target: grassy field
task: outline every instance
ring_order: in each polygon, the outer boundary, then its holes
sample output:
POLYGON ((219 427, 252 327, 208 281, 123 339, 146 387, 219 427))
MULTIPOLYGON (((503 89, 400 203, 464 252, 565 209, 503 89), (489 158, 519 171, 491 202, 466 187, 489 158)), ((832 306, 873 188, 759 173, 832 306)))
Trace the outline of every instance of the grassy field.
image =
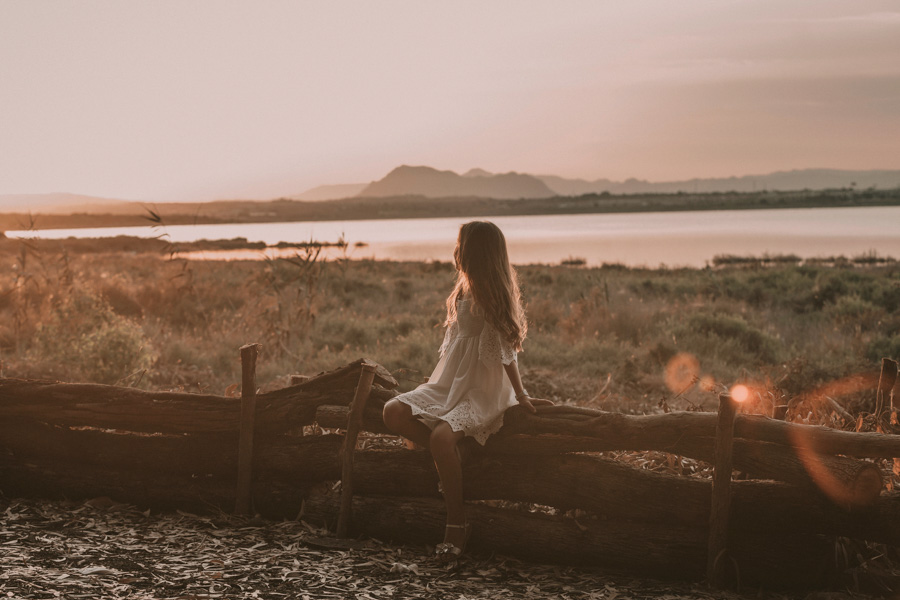
MULTIPOLYGON (((274 385, 291 373, 314 374, 366 355, 389 368, 408 390, 427 376, 438 358, 445 298, 455 280, 452 264, 321 260, 314 249, 299 249, 291 260, 224 262, 185 261, 156 248, 128 251, 110 241, 112 251, 79 251, 59 243, 0 240, 0 366, 4 377, 52 378, 217 393, 240 381, 239 346, 251 342, 263 343, 258 382, 274 385)), ((730 258, 709 269, 648 270, 609 265, 597 268, 532 265, 518 268, 531 326, 520 363, 527 386, 535 395, 608 409, 634 412, 714 406, 716 391, 738 382, 751 383, 766 402, 775 403, 856 374, 878 371, 880 357, 900 357, 900 263, 839 262, 833 265, 771 261, 765 266, 730 258)))

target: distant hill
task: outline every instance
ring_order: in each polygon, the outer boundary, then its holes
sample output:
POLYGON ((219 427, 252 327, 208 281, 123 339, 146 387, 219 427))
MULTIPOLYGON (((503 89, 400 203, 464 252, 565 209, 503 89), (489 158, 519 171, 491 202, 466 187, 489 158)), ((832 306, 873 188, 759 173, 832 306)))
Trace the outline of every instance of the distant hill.
POLYGON ((442 171, 426 166, 402 166, 393 170, 384 178, 370 184, 323 185, 291 198, 298 200, 317 201, 357 196, 380 197, 410 195, 419 195, 427 197, 478 197, 504 199, 527 198, 541 198, 551 196, 577 196, 607 192, 611 194, 699 193, 816 190, 849 188, 864 189, 872 187, 879 189, 892 189, 900 186, 900 170, 862 170, 806 169, 721 178, 696 178, 687 180, 654 182, 632 178, 620 182, 604 178, 595 180, 570 179, 552 175, 534 175, 517 173, 495 174, 479 168, 474 168, 460 175, 452 171, 442 171))
POLYGON ((119 211, 133 204, 127 201, 66 193, 50 193, 48 194, 14 194, 0 195, 0 212, 13 213, 46 213, 66 214, 80 212, 90 213, 119 211))
MULTIPOLYGON (((724 178, 697 178, 683 181, 655 182, 633 179, 623 181, 570 179, 552 175, 534 175, 519 173, 494 174, 482 169, 472 169, 461 175, 451 171, 442 171, 426 166, 404 166, 396 168, 380 180, 367 184, 322 185, 282 201, 316 202, 361 197, 481 198, 502 200, 543 199, 558 196, 574 197, 595 194, 627 195, 684 193, 697 194, 737 192, 748 193, 768 191, 777 192, 853 189, 860 191, 872 188, 883 190, 900 189, 900 170, 862 170, 806 169, 724 178)), ((146 203, 66 193, 0 195, 0 213, 26 213, 51 215, 74 214, 146 215, 146 203)), ((243 206, 242 210, 259 211, 252 207, 260 201, 232 201, 234 202, 157 203, 161 210, 168 211, 176 206, 195 215, 210 214, 227 206, 243 206)), ((268 218, 277 218, 274 212, 268 218)))
POLYGON ((562 177, 550 175, 540 175, 536 176, 543 181, 548 187, 558 194, 564 196, 577 196, 594 193, 601 193, 609 191, 611 193, 611 189, 618 184, 608 179, 601 179, 590 181, 579 179, 567 179, 562 177))
POLYGON ((325 185, 318 186, 290 198, 294 200, 317 201, 346 198, 357 196, 361 192, 369 185, 364 183, 362 184, 347 184, 325 185))
POLYGON ((547 198, 557 195, 543 182, 534 176, 516 173, 460 175, 452 171, 441 171, 427 166, 408 166, 404 165, 396 168, 383 178, 368 185, 357 195, 361 197, 390 197, 408 195, 417 195, 431 198, 448 197, 476 197, 500 199, 539 198, 547 198))
POLYGON ((536 176, 559 195, 574 196, 592 193, 630 194, 683 192, 688 193, 735 192, 811 190, 850 188, 863 189, 873 187, 879 189, 889 189, 900 187, 900 170, 867 170, 804 169, 798 170, 774 172, 769 174, 722 178, 697 178, 683 181, 651 182, 632 178, 620 183, 606 179, 591 181, 580 179, 570 179, 549 175, 536 176))

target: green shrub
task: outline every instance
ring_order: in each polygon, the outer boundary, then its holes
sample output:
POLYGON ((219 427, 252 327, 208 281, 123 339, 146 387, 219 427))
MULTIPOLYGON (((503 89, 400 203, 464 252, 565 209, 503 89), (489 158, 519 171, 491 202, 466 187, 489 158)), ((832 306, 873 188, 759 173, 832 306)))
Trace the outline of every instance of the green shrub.
POLYGON ((564 307, 558 303, 546 298, 542 298, 529 302, 526 307, 526 311, 528 319, 529 330, 533 332, 540 331, 554 331, 558 325, 563 314, 564 307))
POLYGON ((537 335, 532 339, 526 340, 523 353, 517 358, 524 369, 538 367, 556 371, 560 373, 568 373, 597 380, 620 368, 624 359, 628 357, 621 344, 614 339, 590 337, 569 344, 558 336, 548 335, 537 335))
POLYGON ((872 341, 869 345, 866 352, 866 357, 873 362, 877 362, 884 358, 900 359, 900 334, 896 334, 892 336, 880 336, 872 341))
POLYGON ((605 299, 605 292, 595 285, 585 292, 581 298, 569 305, 569 316, 559 323, 561 331, 567 335, 569 340, 574 341, 587 337, 598 337, 608 330, 610 318, 610 312, 605 299))
POLYGON ((145 338, 140 325, 116 313, 108 303, 100 297, 83 291, 64 298, 52 307, 47 320, 38 326, 32 351, 40 360, 52 366, 51 370, 79 380, 101 383, 114 383, 137 370, 150 367, 153 361, 149 344, 145 338))
POLYGON ((839 325, 846 326, 859 327, 863 330, 870 329, 875 326, 884 312, 881 308, 855 294, 841 296, 834 302, 825 307, 824 312, 839 325))
POLYGON ((884 281, 872 302, 874 302, 888 312, 895 312, 900 310, 900 281, 884 281))
POLYGON ((758 366, 778 362, 781 357, 781 346, 776 338, 747 322, 742 316, 736 315, 709 313, 704 312, 690 315, 687 321, 678 322, 672 329, 672 336, 676 339, 679 349, 703 357, 720 361, 735 367, 743 367, 758 366))
POLYGON ((394 296, 395 300, 401 303, 409 303, 413 298, 413 287, 409 279, 401 278, 394 281, 394 296))
POLYGON ((115 312, 126 317, 139 318, 143 317, 143 309, 141 306, 123 285, 116 283, 107 283, 102 286, 101 291, 102 298, 106 301, 115 312))
POLYGON ((638 281, 633 282, 628 286, 630 290, 638 296, 647 297, 666 297, 672 292, 672 287, 670 282, 656 278, 644 278, 638 281))

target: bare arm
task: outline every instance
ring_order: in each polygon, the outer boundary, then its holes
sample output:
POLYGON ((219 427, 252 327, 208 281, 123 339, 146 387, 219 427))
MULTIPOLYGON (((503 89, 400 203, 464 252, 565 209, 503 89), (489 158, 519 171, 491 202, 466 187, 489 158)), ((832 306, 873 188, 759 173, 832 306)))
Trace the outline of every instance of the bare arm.
POLYGON ((525 409, 532 413, 536 413, 535 404, 552 404, 550 400, 536 399, 532 399, 525 390, 521 378, 518 368, 517 361, 513 360, 508 364, 504 364, 504 368, 515 393, 516 399, 525 409))

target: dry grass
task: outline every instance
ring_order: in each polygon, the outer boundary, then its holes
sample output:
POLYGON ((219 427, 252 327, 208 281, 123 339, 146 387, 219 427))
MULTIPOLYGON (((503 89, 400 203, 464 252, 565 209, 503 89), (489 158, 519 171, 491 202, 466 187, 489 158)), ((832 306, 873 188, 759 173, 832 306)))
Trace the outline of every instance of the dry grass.
MULTIPOLYGON (((292 260, 218 262, 186 261, 157 250, 122 251, 128 242, 116 239, 105 253, 100 242, 69 246, 67 242, 23 242, 4 240, 0 246, 0 320, 0 367, 4 376, 41 377, 221 393, 240 378, 237 348, 248 342, 263 343, 259 382, 273 382, 290 373, 312 374, 366 355, 391 369, 407 390, 422 380, 434 366, 442 334, 443 300, 455 277, 450 263, 406 263, 363 261, 323 261, 310 249, 299 249, 292 260)), ((710 404, 717 389, 748 380, 788 398, 830 381, 877 368, 880 357, 900 355, 900 266, 894 263, 848 267, 779 263, 763 268, 736 266, 700 270, 628 269, 615 265, 593 268, 531 265, 519 269, 531 325, 520 363, 530 390, 540 396, 628 412, 650 412, 665 400, 674 409, 710 404), (684 390, 666 385, 666 370, 673 358, 688 353, 696 358, 698 384, 684 390)))

